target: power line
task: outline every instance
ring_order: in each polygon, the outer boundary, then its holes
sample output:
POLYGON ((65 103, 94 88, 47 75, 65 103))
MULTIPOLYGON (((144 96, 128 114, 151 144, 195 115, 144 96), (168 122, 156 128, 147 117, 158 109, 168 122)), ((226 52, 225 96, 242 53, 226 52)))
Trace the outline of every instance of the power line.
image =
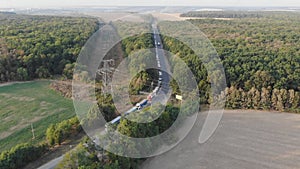
POLYGON ((107 92, 109 89, 109 84, 111 83, 112 79, 113 72, 115 63, 113 59, 108 59, 110 60, 104 60, 101 62, 103 65, 101 69, 97 70, 97 73, 101 75, 102 77, 103 91, 107 92))

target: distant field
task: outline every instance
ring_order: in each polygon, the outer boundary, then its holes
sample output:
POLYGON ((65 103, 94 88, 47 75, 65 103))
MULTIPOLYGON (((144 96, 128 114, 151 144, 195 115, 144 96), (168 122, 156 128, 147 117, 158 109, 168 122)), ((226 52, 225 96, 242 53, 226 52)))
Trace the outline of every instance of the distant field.
POLYGON ((17 144, 20 143, 30 142, 37 143, 44 140, 45 136, 45 132, 48 126, 53 123, 56 123, 74 116, 75 115, 72 100, 63 97, 49 88, 50 81, 35 81, 33 82, 23 83, 0 87, 0 152, 4 150, 8 149, 17 144), (36 139, 32 140, 31 124, 32 122, 35 132, 36 139))

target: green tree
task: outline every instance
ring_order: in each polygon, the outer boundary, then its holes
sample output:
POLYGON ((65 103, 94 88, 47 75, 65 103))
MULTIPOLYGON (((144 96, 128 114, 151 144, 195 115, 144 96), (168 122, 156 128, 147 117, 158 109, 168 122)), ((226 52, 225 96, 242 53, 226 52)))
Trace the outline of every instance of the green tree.
POLYGON ((53 146, 55 143, 54 133, 56 129, 54 124, 51 124, 47 129, 46 133, 46 137, 47 141, 50 146, 53 146))

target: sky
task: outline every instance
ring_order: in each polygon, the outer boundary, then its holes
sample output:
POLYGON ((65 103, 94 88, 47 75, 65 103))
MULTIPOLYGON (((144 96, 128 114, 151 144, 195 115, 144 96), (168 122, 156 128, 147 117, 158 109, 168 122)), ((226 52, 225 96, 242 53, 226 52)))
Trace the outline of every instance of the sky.
POLYGON ((64 7, 69 7, 92 6, 233 6, 231 7, 237 6, 244 7, 248 6, 255 7, 261 7, 268 6, 272 7, 275 6, 279 6, 300 7, 300 0, 0 0, 0 8, 41 8, 64 7))

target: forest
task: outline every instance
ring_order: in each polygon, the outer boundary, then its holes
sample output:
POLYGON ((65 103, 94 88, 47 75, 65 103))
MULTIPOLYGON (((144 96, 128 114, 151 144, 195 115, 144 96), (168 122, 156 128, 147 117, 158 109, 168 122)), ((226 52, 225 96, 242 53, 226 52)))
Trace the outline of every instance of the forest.
POLYGON ((49 16, 37 16, 0 13, 0 82, 30 80, 40 78, 49 78, 56 75, 62 75, 65 71, 68 77, 68 70, 73 68, 69 65, 75 62, 83 46, 89 37, 99 28, 100 24, 97 19, 84 17, 80 18, 71 17, 49 16))
MULTIPOLYGON (((199 19, 191 19, 188 21, 197 26, 207 37, 212 43, 222 61, 225 70, 227 85, 227 98, 226 108, 232 108, 261 109, 270 109, 282 111, 286 111, 299 112, 300 70, 300 45, 299 41, 300 37, 299 33, 300 29, 300 13, 278 12, 255 12, 262 17, 235 17, 231 20, 199 19)), ((169 37, 164 37, 165 50, 166 49, 186 60, 197 58, 190 48, 169 37)), ((238 12, 208 12, 195 12, 193 17, 202 17, 202 15, 208 15, 205 17, 227 17, 238 12)), ((205 77, 207 77, 206 73, 202 71, 203 73, 196 73, 196 77, 202 74, 202 80, 198 80, 200 89, 204 89, 202 84, 209 85, 205 77)), ((193 72, 201 72, 201 66, 191 66, 193 72)), ((191 16, 188 12, 182 16, 191 16)), ((242 11, 239 15, 246 14, 242 11)), ((192 65, 196 64, 192 62, 192 65)))

